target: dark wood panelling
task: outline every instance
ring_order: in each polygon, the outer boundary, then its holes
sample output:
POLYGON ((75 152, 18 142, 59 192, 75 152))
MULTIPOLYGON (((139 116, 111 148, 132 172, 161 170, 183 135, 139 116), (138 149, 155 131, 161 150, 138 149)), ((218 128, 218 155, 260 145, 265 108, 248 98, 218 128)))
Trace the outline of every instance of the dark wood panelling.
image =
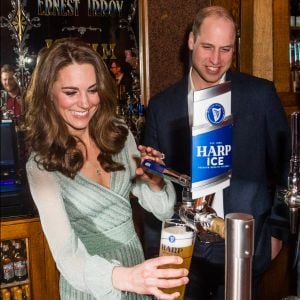
POLYGON ((289 119, 290 119, 291 112, 292 113, 298 111, 300 111, 300 93, 288 93, 281 92, 279 95, 281 102, 289 119))
POLYGON ((163 90, 182 78, 188 69, 188 54, 187 41, 188 31, 195 15, 198 10, 209 3, 209 1, 203 0, 148 0, 148 14, 149 60, 149 70, 150 92, 150 97, 158 92, 163 90))

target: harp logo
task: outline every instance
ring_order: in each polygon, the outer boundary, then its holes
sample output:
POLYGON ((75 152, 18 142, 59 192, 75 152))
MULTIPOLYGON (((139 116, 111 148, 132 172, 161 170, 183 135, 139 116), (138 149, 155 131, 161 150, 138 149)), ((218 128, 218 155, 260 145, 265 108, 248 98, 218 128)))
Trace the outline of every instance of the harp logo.
POLYGON ((214 125, 219 124, 224 120, 225 116, 225 111, 224 107, 220 104, 219 103, 215 103, 211 105, 210 105, 208 109, 207 110, 206 115, 209 122, 214 125))

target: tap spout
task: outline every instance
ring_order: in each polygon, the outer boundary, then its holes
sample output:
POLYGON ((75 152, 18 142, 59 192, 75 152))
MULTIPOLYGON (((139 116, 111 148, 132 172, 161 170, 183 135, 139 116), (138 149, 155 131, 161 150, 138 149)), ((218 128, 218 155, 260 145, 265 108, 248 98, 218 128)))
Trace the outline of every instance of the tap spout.
POLYGON ((224 219, 218 217, 215 211, 210 207, 206 205, 200 210, 196 210, 193 208, 183 205, 181 205, 179 209, 179 215, 182 221, 183 221, 197 232, 200 233, 207 233, 207 232, 219 235, 223 240, 225 236, 225 224, 224 219))
POLYGON ((147 159, 142 162, 142 166, 145 172, 168 179, 173 182, 179 184, 183 186, 182 197, 182 203, 179 208, 178 211, 180 217, 186 224, 199 233, 211 233, 219 235, 223 239, 225 235, 225 228, 224 221, 222 218, 218 217, 214 209, 210 206, 213 200, 213 196, 209 196, 204 198, 192 199, 191 186, 191 179, 188 175, 182 174, 152 160, 147 159))

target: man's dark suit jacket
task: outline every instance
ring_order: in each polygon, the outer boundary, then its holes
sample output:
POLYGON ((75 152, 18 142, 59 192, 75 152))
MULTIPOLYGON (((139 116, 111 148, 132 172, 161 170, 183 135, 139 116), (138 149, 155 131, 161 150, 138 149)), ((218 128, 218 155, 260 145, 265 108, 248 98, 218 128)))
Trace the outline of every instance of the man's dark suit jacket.
MULTIPOLYGON (((285 113, 275 90, 273 83, 266 80, 230 70, 226 75, 226 81, 232 81, 232 112, 234 125, 233 129, 232 166, 231 186, 223 191, 224 215, 234 212, 241 212, 253 215, 255 222, 255 253, 253 261, 253 273, 260 273, 265 270, 271 259, 271 235, 281 239, 288 233, 288 210, 283 201, 274 201, 274 186, 286 186, 290 156, 290 132, 285 113)), ((151 99, 148 106, 146 117, 146 126, 144 144, 151 146, 166 154, 165 162, 167 166, 179 172, 190 175, 191 134, 189 125, 187 100, 188 88, 188 76, 184 79, 151 99)), ((202 249, 196 242, 194 254, 206 257, 207 259, 217 263, 224 263, 224 246, 214 251, 215 246, 211 245, 209 250, 202 249)), ((154 218, 145 212, 145 221, 150 225, 154 218)))

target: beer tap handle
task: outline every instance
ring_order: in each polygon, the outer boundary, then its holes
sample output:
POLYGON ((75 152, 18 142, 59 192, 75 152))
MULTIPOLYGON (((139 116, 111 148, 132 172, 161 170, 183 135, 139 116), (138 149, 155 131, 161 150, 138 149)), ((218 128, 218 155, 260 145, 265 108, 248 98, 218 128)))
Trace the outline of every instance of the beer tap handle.
POLYGON ((209 195, 208 198, 200 198, 196 200, 192 199, 191 186, 191 178, 184 174, 179 173, 167 167, 152 160, 147 160, 142 161, 142 166, 145 171, 146 172, 168 179, 173 182, 179 184, 183 186, 182 197, 182 203, 178 211, 180 218, 191 228, 199 233, 205 233, 209 232, 218 235, 222 238, 224 238, 224 221, 222 218, 218 217, 216 213, 210 205, 213 199, 213 195, 209 195))
POLYGON ((190 187, 191 185, 191 179, 188 175, 182 174, 176 171, 166 167, 165 165, 161 164, 149 159, 147 159, 142 162, 142 167, 146 172, 168 179, 173 182, 185 187, 190 187))
POLYGON ((289 208, 290 212, 290 219, 291 233, 296 233, 297 229, 299 209, 300 209, 300 112, 295 112, 291 114, 291 120, 292 142, 292 155, 290 161, 290 169, 288 177, 288 188, 285 195, 285 201, 289 208))

